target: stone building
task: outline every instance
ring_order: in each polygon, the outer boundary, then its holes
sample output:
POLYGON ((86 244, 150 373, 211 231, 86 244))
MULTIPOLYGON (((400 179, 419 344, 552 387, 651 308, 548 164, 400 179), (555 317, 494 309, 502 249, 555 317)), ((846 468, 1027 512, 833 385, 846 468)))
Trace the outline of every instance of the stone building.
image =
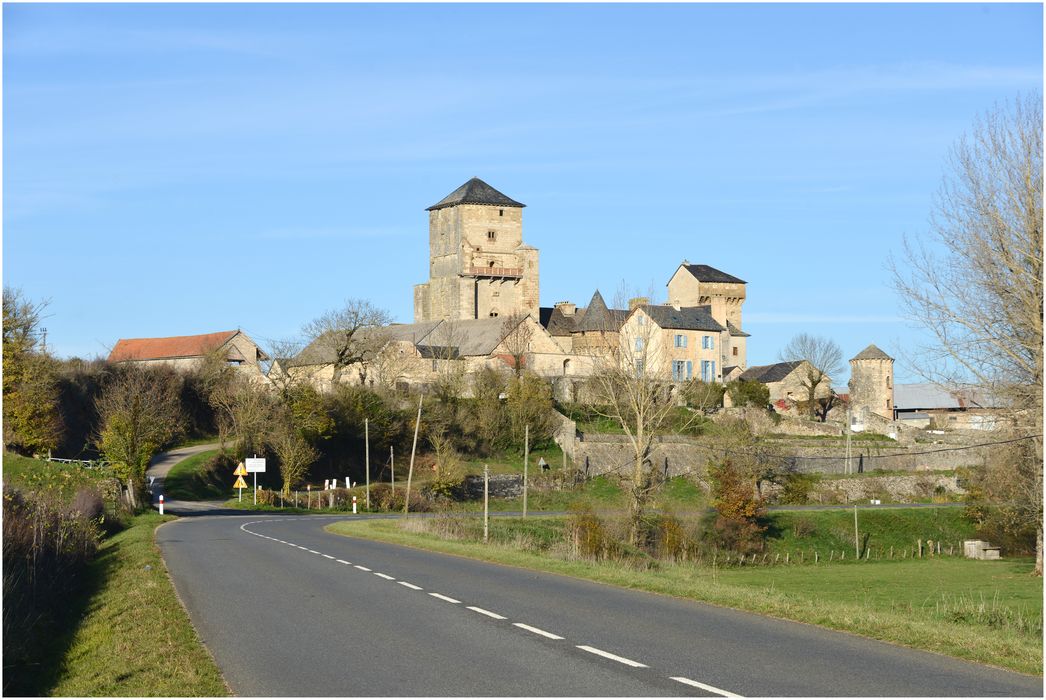
POLYGON ((191 370, 200 366, 211 352, 218 354, 230 365, 235 366, 252 375, 261 376, 260 363, 269 359, 265 352, 246 334, 239 330, 233 330, 199 335, 151 338, 119 339, 108 357, 109 363, 133 363, 147 366, 156 365, 167 365, 179 370, 191 370))
POLYGON ((492 318, 524 313, 539 318, 539 250, 524 243, 522 237, 522 211, 525 205, 506 196, 478 178, 473 178, 427 209, 429 216, 430 281, 414 287, 414 322, 492 318))
MULTIPOLYGON (((808 391, 803 381, 811 366, 807 360, 798 360, 777 363, 763 366, 753 366, 742 372, 733 367, 727 368, 726 375, 727 381, 737 380, 758 382, 767 386, 770 393, 770 401, 777 409, 788 410, 796 404, 808 400, 808 391)), ((831 396, 831 378, 826 376, 815 388, 815 399, 822 399, 831 396)), ((728 394, 723 400, 729 404, 728 394)))
POLYGON ((720 359, 723 365, 735 366, 745 370, 747 366, 747 338, 751 336, 743 331, 742 315, 746 292, 746 281, 710 266, 702 264, 691 264, 684 259, 668 282, 668 303, 676 308, 687 307, 708 306, 711 317, 730 332, 729 344, 723 344, 725 355, 720 359))
POLYGON ((863 424, 867 422, 869 413, 877 415, 887 420, 894 420, 894 359, 873 344, 871 344, 850 360, 851 372, 849 383, 849 401, 853 422, 863 424))
POLYGON ((680 382, 697 379, 707 382, 722 382, 722 346, 729 336, 727 329, 711 317, 709 306, 680 307, 646 304, 644 299, 635 299, 632 311, 621 328, 622 350, 633 357, 631 364, 647 372, 680 382))

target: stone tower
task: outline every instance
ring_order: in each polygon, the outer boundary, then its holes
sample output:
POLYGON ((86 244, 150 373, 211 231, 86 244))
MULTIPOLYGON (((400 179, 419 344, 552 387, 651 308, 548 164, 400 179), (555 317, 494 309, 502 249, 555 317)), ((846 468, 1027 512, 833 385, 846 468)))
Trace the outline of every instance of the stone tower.
POLYGON ((893 420, 894 392, 893 369, 895 360, 872 343, 850 360, 851 370, 851 377, 849 381, 850 403, 854 416, 860 418, 867 412, 876 414, 889 420, 893 420))
POLYGON ((509 198, 478 178, 473 178, 429 208, 430 281, 414 286, 414 322, 437 320, 458 320, 505 316, 517 313, 531 314, 536 320, 539 316, 539 279, 538 250, 522 242, 522 210, 525 205, 509 198))

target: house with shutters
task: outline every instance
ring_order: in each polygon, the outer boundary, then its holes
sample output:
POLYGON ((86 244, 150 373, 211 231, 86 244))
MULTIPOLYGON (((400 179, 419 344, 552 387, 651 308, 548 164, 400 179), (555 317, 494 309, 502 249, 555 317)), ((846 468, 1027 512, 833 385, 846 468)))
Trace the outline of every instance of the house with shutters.
POLYGON ((729 331, 712 317, 708 306, 679 307, 647 304, 645 299, 635 299, 632 304, 632 309, 621 329, 622 352, 627 354, 626 363, 646 372, 680 382, 696 379, 711 383, 722 382, 722 356, 724 343, 729 344, 729 331))

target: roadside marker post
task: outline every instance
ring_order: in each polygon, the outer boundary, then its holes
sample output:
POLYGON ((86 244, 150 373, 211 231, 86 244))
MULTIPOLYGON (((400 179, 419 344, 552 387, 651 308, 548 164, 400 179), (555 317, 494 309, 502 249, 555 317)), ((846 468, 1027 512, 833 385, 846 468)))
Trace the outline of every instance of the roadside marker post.
POLYGON ((484 528, 483 539, 484 543, 488 543, 489 535, 489 470, 488 465, 484 464, 484 528))
POLYGON ((523 474, 523 503, 522 514, 525 519, 527 516, 528 477, 529 445, 529 423, 525 428, 525 442, 524 451, 523 474))
POLYGON ((352 498, 352 510, 353 514, 357 514, 357 496, 353 495, 352 498))
POLYGON ((164 495, 160 493, 159 500, 159 514, 162 515, 164 514, 164 495))
POLYGON ((366 506, 369 512, 370 508, 369 481, 369 471, 370 467, 369 450, 369 419, 365 417, 365 482, 366 506))

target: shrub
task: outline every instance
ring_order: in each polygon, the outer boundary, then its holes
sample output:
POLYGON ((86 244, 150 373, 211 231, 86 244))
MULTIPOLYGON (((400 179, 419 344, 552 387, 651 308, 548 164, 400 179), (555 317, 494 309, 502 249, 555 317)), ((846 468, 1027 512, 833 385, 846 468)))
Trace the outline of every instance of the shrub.
POLYGON ((736 380, 726 384, 726 392, 730 397, 732 404, 737 407, 754 406, 765 409, 769 404, 769 388, 765 385, 755 381, 736 380))
POLYGON ((691 546, 691 540, 681 521, 671 514, 666 513, 657 517, 653 529, 656 555, 661 558, 677 560, 685 557, 691 546))
POLYGON ((816 486, 820 479, 819 474, 808 474, 795 471, 791 471, 784 475, 781 481, 781 490, 777 497, 780 503, 792 505, 802 505, 809 502, 810 494, 816 486))
POLYGON ((759 522, 764 514, 762 499, 757 496, 753 479, 743 474, 730 458, 709 468, 709 476, 712 482, 712 504, 717 514, 709 534, 716 545, 740 552, 748 552, 761 549, 765 527, 759 522))
POLYGON ((566 532, 569 539, 568 543, 572 543, 575 556, 596 559, 604 558, 607 553, 607 538, 605 526, 589 505, 574 505, 570 507, 571 514, 566 532))

